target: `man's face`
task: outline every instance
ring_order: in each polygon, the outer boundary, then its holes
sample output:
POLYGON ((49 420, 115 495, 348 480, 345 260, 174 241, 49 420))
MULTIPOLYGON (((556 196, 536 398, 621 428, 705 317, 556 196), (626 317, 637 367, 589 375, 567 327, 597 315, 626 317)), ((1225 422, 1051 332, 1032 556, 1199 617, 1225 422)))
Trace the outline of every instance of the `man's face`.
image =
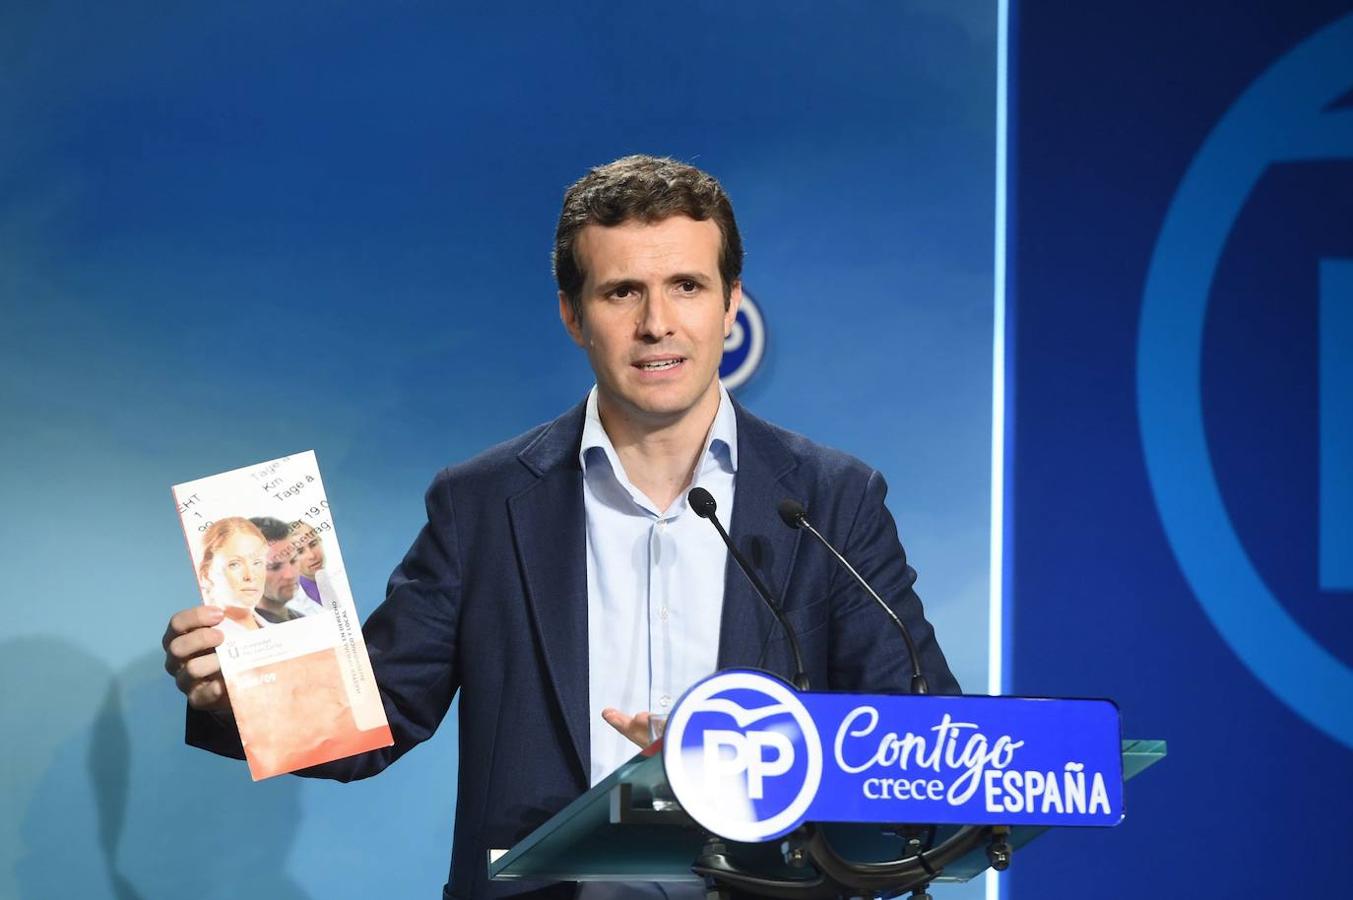
POLYGON ((319 534, 312 528, 302 524, 293 532, 292 542, 297 554, 296 561, 300 574, 313 580, 317 571, 324 566, 324 551, 319 534))
POLYGON ((597 380, 602 413, 641 427, 659 427, 675 423, 702 405, 717 404, 717 376, 725 339, 731 329, 741 297, 740 283, 733 286, 727 309, 718 264, 721 233, 713 220, 697 221, 678 215, 653 223, 631 221, 612 227, 588 225, 577 235, 576 254, 586 277, 581 296, 582 317, 578 322, 566 297, 560 294, 560 315, 574 340, 586 351, 597 380))
POLYGON ((269 543, 264 590, 264 597, 270 601, 283 604, 291 600, 298 585, 299 570, 296 565, 296 550, 290 538, 269 543))

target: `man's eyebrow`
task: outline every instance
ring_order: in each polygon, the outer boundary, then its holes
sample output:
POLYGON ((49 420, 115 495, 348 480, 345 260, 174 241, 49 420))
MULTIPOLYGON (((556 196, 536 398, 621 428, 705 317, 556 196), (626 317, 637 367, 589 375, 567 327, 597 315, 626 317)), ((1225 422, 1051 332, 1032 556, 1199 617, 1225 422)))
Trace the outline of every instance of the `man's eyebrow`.
POLYGON ((642 287, 642 282, 637 279, 627 277, 614 279, 598 284, 595 290, 601 294, 607 294, 621 287, 629 287, 633 288, 642 287))
POLYGON ((702 285, 708 284, 711 280, 710 276, 697 272, 672 274, 669 279, 669 283, 676 283, 686 281, 692 281, 702 285))

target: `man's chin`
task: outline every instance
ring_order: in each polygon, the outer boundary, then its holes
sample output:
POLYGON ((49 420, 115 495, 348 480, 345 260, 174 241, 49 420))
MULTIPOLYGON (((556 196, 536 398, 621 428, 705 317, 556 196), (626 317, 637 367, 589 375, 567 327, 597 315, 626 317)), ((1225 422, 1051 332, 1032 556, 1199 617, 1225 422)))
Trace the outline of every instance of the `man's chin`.
MULTIPOLYGON (((619 405, 625 410, 627 417, 648 425, 671 425, 696 412, 701 406, 704 399, 712 388, 708 387, 695 391, 686 386, 670 385, 658 390, 644 389, 628 392, 621 397, 619 405)), ((717 379, 710 384, 717 385, 717 379)))

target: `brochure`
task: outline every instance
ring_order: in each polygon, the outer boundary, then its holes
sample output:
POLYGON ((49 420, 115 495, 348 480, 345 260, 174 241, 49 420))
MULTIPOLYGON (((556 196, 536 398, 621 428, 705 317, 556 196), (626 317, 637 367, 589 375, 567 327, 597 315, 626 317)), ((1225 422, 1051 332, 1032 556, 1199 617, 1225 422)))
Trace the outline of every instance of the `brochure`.
POLYGON ((226 641, 216 650, 253 780, 258 780, 393 744, 371 668, 314 451, 308 451, 172 487, 203 602, 220 607, 226 615, 219 627, 226 641))

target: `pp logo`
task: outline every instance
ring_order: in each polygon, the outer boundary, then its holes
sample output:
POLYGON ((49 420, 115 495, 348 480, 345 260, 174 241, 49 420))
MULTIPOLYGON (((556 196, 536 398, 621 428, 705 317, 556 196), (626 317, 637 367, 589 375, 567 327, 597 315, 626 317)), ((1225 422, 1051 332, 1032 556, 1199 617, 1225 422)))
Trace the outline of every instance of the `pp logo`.
POLYGON ((741 303, 730 334, 725 341, 719 374, 728 390, 736 389, 748 381, 757 370, 762 360, 766 344, 766 333, 764 323, 757 304, 750 295, 744 290, 741 303))
POLYGON ((815 797, 822 779, 823 751, 817 728, 795 692, 787 684, 767 674, 746 670, 733 670, 716 674, 692 687, 673 710, 664 735, 664 757, 667 777, 674 795, 688 814, 709 831, 734 841, 757 842, 784 835, 798 825, 815 797))
MULTIPOLYGON (((1339 104, 1353 85, 1353 15, 1344 16, 1295 48, 1258 78, 1217 123, 1192 162, 1171 204, 1157 241, 1144 292, 1138 351, 1138 411, 1147 467, 1155 499, 1172 548, 1195 594, 1220 634, 1251 671, 1288 706, 1334 738, 1353 748, 1353 670, 1300 625, 1261 576, 1232 525, 1211 460, 1205 427, 1200 371, 1210 290, 1231 229, 1260 178, 1275 163, 1353 159, 1353 113, 1339 104)), ((1353 263, 1321 259, 1321 419, 1320 582, 1324 589, 1347 590, 1353 583, 1349 546, 1353 539, 1353 479, 1348 478, 1348 448, 1353 445, 1353 422, 1347 414, 1348 393, 1353 392, 1353 363, 1346 336, 1353 333, 1353 263)))

